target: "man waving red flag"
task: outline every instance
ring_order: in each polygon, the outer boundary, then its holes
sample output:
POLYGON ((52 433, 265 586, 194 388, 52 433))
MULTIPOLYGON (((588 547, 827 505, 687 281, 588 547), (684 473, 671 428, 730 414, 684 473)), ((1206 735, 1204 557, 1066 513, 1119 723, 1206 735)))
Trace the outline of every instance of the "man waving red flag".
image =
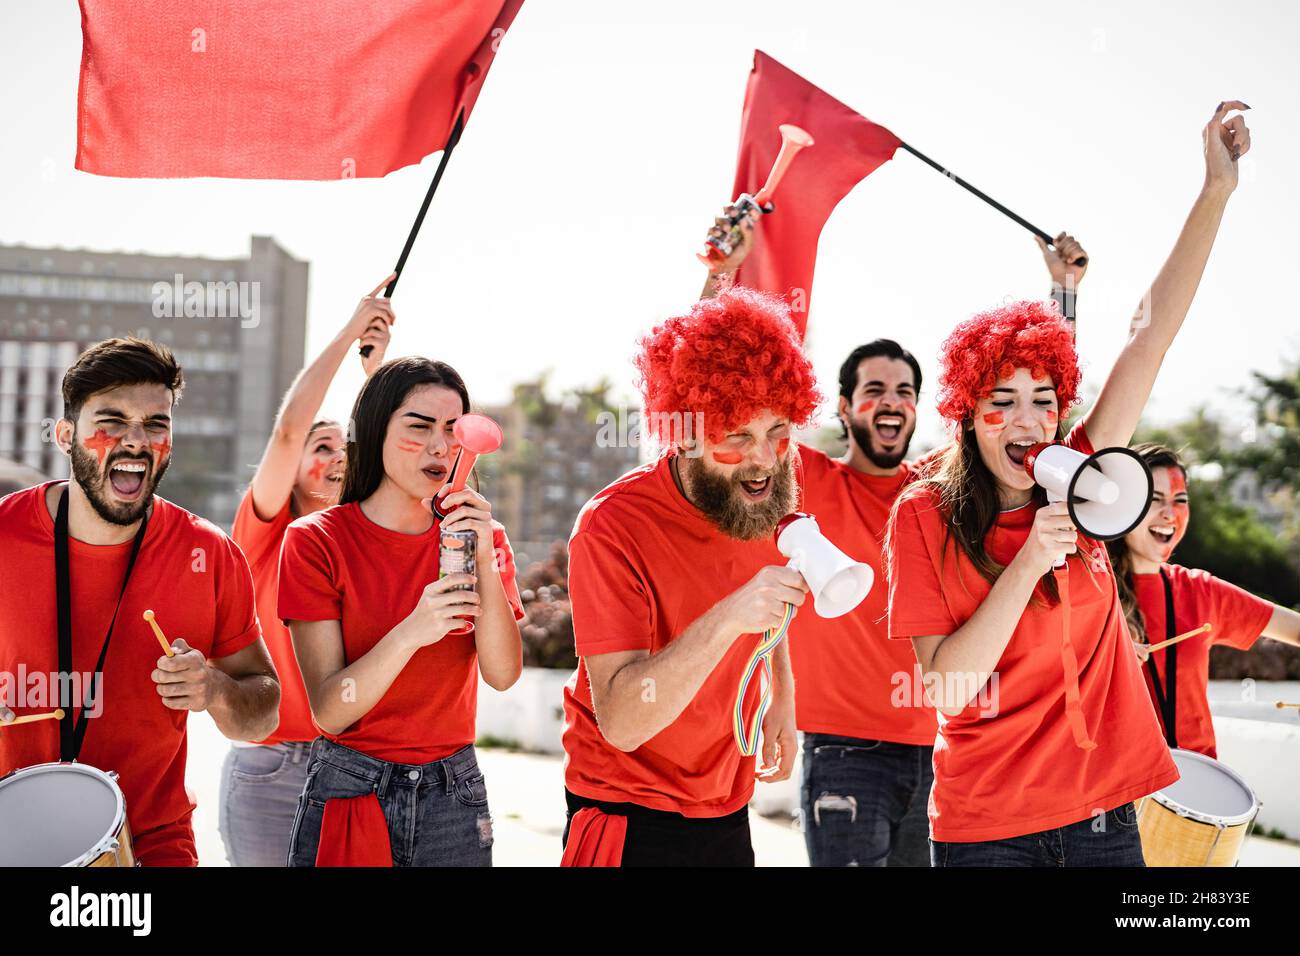
POLYGON ((891 131, 871 122, 761 51, 755 51, 743 112, 740 144, 734 194, 757 192, 771 168, 781 144, 778 124, 793 123, 811 135, 816 144, 788 169, 775 202, 779 212, 763 220, 764 239, 736 273, 736 283, 786 296, 801 336, 805 331, 818 241, 823 225, 838 202, 859 182, 893 156, 901 141, 891 131))
POLYGON ((79 96, 76 168, 94 174, 127 177, 213 177, 316 180, 383 176, 445 147, 462 112, 468 119, 498 46, 524 0, 330 0, 259 0, 238 4, 169 2, 165 0, 82 0, 83 50, 79 96))

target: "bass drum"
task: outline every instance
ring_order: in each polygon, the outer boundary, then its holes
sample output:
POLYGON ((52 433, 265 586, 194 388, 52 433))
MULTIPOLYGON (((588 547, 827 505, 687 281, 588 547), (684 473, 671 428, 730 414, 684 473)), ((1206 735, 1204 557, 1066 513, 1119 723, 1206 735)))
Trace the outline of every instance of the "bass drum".
POLYGON ((125 800, 114 775, 82 763, 46 763, 17 770, 0 780, 0 867, 130 867, 136 865, 125 809, 125 800))

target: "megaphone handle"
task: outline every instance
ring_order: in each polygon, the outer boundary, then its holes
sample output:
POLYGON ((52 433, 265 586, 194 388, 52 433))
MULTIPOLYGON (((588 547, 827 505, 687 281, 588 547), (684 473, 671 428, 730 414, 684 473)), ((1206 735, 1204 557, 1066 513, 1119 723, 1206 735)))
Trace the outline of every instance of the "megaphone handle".
MULTIPOLYGON (((1055 560, 1053 564, 1053 569, 1060 569, 1065 567, 1067 559, 1063 554, 1055 560)), ((1049 490, 1047 493, 1049 503, 1058 503, 1064 501, 1064 498, 1049 490)))

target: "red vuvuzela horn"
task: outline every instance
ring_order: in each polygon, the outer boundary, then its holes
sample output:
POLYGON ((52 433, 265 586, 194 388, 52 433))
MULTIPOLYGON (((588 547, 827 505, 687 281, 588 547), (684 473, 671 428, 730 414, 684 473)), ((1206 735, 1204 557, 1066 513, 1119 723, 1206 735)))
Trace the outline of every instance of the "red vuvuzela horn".
POLYGON ((782 139, 782 145, 766 181, 755 195, 744 193, 734 201, 735 212, 729 219, 729 228, 722 237, 708 236, 705 250, 696 256, 707 265, 711 265, 729 256, 743 236, 740 225, 754 208, 765 214, 774 210, 771 200, 796 155, 803 149, 814 144, 813 137, 801 128, 792 124, 780 124, 779 129, 782 139))
MULTIPOLYGON (((458 419, 453 427, 453 433, 461 447, 450 478, 447 496, 463 490, 478 456, 498 451, 503 442, 503 433, 499 425, 489 417, 478 414, 465 414, 458 419)), ((447 515, 439 506, 442 499, 435 497, 432 506, 434 512, 441 518, 447 515)))

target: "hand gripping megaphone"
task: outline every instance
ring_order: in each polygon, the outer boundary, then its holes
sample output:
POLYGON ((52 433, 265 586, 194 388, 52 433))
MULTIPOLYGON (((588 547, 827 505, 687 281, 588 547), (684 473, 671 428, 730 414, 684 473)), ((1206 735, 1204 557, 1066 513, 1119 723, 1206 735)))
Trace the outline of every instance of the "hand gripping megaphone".
MULTIPOLYGON (((1104 448, 1087 456, 1060 443, 1041 443, 1031 447, 1025 456, 1023 465, 1028 475, 1047 491, 1049 502, 1067 502, 1072 523, 1086 536, 1101 541, 1116 539, 1130 532, 1144 517, 1152 497, 1153 485, 1150 470, 1136 453, 1125 447, 1104 448)), ((1064 566, 1061 558, 1055 566, 1064 566)))
POLYGON ((855 561, 830 542, 821 532, 814 516, 804 513, 794 512, 782 519, 775 533, 777 548, 790 560, 788 566, 802 573, 814 598, 814 607, 818 615, 825 618, 834 618, 848 613, 863 601, 873 586, 874 572, 869 565, 855 561))

